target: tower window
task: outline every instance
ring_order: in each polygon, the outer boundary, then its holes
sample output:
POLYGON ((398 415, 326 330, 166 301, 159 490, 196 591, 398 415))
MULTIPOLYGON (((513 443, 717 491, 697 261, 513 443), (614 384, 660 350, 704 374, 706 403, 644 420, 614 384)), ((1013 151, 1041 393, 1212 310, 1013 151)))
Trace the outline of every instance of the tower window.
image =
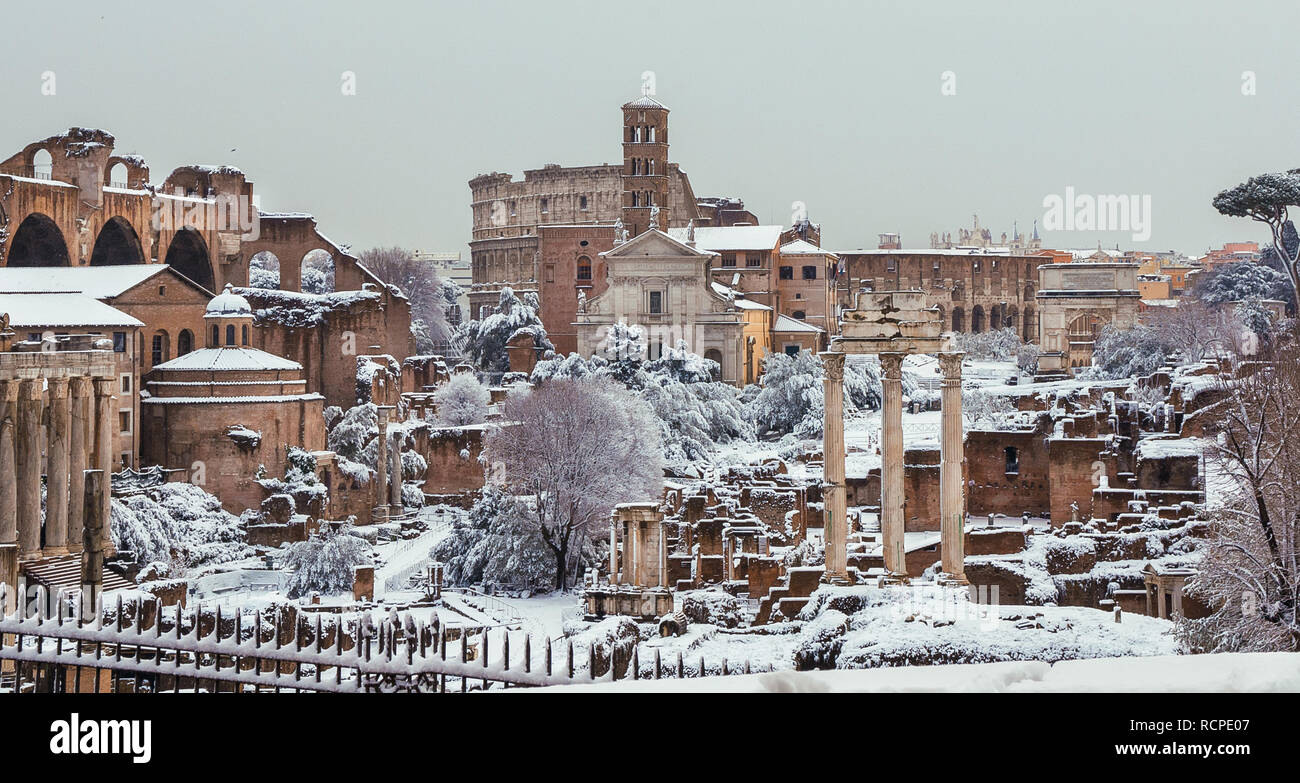
POLYGON ((236 346, 236 332, 234 324, 228 324, 226 327, 226 344, 229 346, 236 346))
POLYGON ((211 337, 210 342, 213 347, 219 347, 220 343, 220 336, 219 328, 216 324, 211 327, 211 337))
POLYGON ((793 266, 781 266, 779 269, 779 279, 784 280, 793 280, 793 266))
POLYGON ((805 311, 800 310, 792 311, 792 317, 796 319, 801 321, 806 319, 806 315, 805 311))
POLYGON ((812 265, 802 267, 802 278, 805 280, 817 280, 817 267, 812 265))

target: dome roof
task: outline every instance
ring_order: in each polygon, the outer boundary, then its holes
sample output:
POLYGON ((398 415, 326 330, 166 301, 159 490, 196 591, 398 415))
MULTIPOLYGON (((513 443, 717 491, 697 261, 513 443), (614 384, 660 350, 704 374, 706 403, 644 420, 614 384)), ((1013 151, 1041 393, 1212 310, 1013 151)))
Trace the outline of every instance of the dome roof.
POLYGON ((235 317, 242 316, 252 317, 252 309, 247 299, 233 292, 231 283, 226 285, 222 293, 211 299, 206 308, 205 318, 235 317))

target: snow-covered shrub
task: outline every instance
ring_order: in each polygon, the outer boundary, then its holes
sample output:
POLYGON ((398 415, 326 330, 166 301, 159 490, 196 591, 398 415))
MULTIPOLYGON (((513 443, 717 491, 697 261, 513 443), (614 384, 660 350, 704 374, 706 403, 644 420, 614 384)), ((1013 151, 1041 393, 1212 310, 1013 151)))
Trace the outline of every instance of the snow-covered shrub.
POLYGON ((306 510, 312 507, 322 508, 328 496, 328 487, 319 480, 315 474, 316 462, 311 453, 297 446, 289 446, 287 452, 288 467, 283 479, 259 474, 256 479, 261 487, 273 494, 284 494, 293 498, 296 508, 306 510))
POLYGON ((113 498, 111 502, 111 537, 117 550, 132 552, 138 564, 160 561, 174 564, 182 569, 234 560, 251 555, 253 551, 245 542, 238 518, 223 509, 219 500, 199 487, 188 483, 167 483, 124 498, 113 498))
POLYGON ((644 339, 641 327, 619 323, 612 326, 593 357, 585 360, 576 353, 539 362, 530 378, 535 384, 543 384, 549 380, 606 377, 617 381, 646 400, 658 419, 665 460, 671 467, 706 458, 718 445, 738 440, 751 440, 754 436, 753 426, 746 419, 739 392, 732 386, 712 380, 718 364, 690 352, 684 341, 665 351, 661 359, 645 360, 644 339))
POLYGON ((1103 378, 1116 379, 1148 375, 1165 365, 1167 356, 1173 348, 1159 330, 1144 325, 1138 325, 1128 329, 1117 329, 1108 323, 1098 336, 1094 344, 1092 373, 1103 378))
POLYGON ((280 283, 280 271, 278 259, 271 253, 264 251, 256 254, 250 259, 249 272, 249 286, 255 288, 278 290, 280 283))
POLYGON ((355 567, 372 563, 371 547, 365 540, 349 533, 350 524, 335 530, 324 526, 306 541, 292 544, 283 561, 284 567, 292 571, 286 583, 287 596, 294 598, 316 591, 325 594, 335 594, 351 590, 355 580, 355 567))
POLYGON ((1016 329, 1009 327, 977 333, 958 333, 954 341, 954 350, 965 352, 966 358, 975 361, 1010 361, 1017 358, 1017 352, 1023 343, 1016 329))
POLYGON ((782 559, 787 569, 797 567, 811 567, 825 565, 825 547, 805 538, 797 545, 789 549, 782 559))
POLYGON ((681 593, 681 612, 694 623, 706 623, 728 628, 735 628, 741 623, 741 603, 736 597, 724 592, 713 590, 701 590, 681 593))
POLYGON ((1220 266, 1212 270, 1197 275, 1192 294, 1204 304, 1212 306, 1241 301, 1258 301, 1264 299, 1275 299, 1289 302, 1293 301, 1290 283, 1285 274, 1268 266, 1248 261, 1241 261, 1220 266))
MULTIPOLYGON (((376 406, 369 402, 361 405, 353 406, 336 419, 327 436, 327 445, 330 450, 349 460, 363 462, 366 445, 377 436, 378 419, 376 406)), ((367 467, 374 469, 373 458, 367 467)))
POLYGON ((963 394, 961 402, 962 413, 968 429, 977 430, 1000 430, 1009 429, 1017 410, 1010 397, 1000 395, 990 394, 977 389, 963 394))
POLYGON ((455 373, 450 379, 435 391, 433 399, 437 407, 437 415, 440 423, 446 426, 462 426, 482 423, 486 417, 491 393, 471 372, 455 373))
POLYGON ((509 370, 509 357, 506 349, 509 342, 520 334, 530 335, 537 346, 545 350, 554 350, 538 313, 540 305, 536 294, 529 292, 520 297, 507 285, 500 292, 496 311, 482 319, 468 322, 457 331, 455 338, 461 349, 479 369, 494 372, 504 372, 509 370))
MULTIPOLYGON (((771 434, 782 435, 792 433, 800 439, 816 439, 821 437, 824 417, 823 375, 821 360, 811 352, 802 352, 793 356, 782 353, 770 353, 764 357, 760 390, 752 396, 748 412, 760 435, 771 434)), ((878 367, 873 364, 846 362, 844 372, 844 408, 846 412, 878 409, 883 400, 878 367)), ((915 380, 905 383, 905 393, 909 385, 915 391, 915 380)))
POLYGON ((625 616, 612 616, 594 624, 580 623, 565 624, 564 631, 576 650, 591 650, 591 656, 580 656, 576 658, 575 672, 589 672, 597 678, 609 674, 611 659, 613 658, 615 678, 625 678, 640 637, 639 629, 635 621, 625 616))
POLYGON ((529 525, 524 505, 495 486, 488 485, 465 518, 459 519, 450 534, 434 547, 430 556, 444 563, 444 575, 448 584, 462 586, 484 583, 507 585, 520 589, 547 590, 553 586, 555 566, 553 553, 543 542, 535 528, 529 525))

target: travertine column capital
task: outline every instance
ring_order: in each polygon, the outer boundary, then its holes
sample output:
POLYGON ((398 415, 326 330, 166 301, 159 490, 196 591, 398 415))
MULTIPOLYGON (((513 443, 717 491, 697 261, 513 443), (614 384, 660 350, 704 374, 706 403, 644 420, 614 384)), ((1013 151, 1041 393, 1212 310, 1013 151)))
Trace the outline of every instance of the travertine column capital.
POLYGON ((52 377, 47 379, 47 388, 50 398, 65 398, 69 395, 70 387, 68 378, 64 377, 52 377))
POLYGON ((908 355, 901 352, 883 352, 878 355, 886 380, 901 380, 902 372, 902 361, 908 355))
POLYGON ((943 380, 960 380, 962 373, 962 361, 964 357, 964 352, 941 352, 937 354, 943 380))
POLYGON ((9 379, 5 380, 0 380, 0 403, 11 403, 16 402, 18 398, 21 381, 16 379, 9 379))
POLYGON ((97 398, 110 398, 115 396, 115 384, 113 379, 95 378, 93 379, 94 393, 97 398))
POLYGON ((845 360, 845 353, 836 351, 826 351, 818 354, 822 361, 825 374, 827 379, 833 381, 843 381, 845 360))
POLYGON ((70 389, 71 395, 75 398, 87 398, 91 396, 93 392, 93 386, 91 378, 84 376, 78 376, 70 379, 70 389))
POLYGON ((41 379, 25 379, 20 382, 17 399, 21 402, 26 402, 41 401, 43 393, 43 384, 41 379))

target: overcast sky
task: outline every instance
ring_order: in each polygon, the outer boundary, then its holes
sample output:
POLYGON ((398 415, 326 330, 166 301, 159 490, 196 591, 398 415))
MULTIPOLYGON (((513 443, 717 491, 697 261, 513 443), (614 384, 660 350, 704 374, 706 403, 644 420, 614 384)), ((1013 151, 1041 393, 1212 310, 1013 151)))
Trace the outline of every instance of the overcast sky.
POLYGON ((471 226, 467 180, 480 173, 620 160, 620 103, 640 94, 642 71, 655 71, 657 97, 672 109, 670 157, 689 174, 696 194, 738 196, 765 222, 789 223, 791 201, 803 201, 832 248, 875 247, 878 232, 901 232, 905 247, 927 247, 930 233, 968 226, 973 212, 996 234, 1043 217, 1045 196, 1065 193, 1150 195, 1151 239, 1135 244, 1128 231, 1048 233, 1048 245, 1203 250, 1230 240, 1266 238, 1258 224, 1219 216, 1208 204, 1217 191, 1255 173, 1300 167, 1300 2, 898 2, 515 2, 173 2, 27 2, 6 9, 4 78, 0 80, 0 158, 73 125, 105 128, 116 136, 118 151, 143 154, 157 183, 178 164, 218 163, 238 165, 254 183, 264 209, 312 211, 326 236, 359 249, 380 244, 466 252, 471 226), (342 72, 355 73, 356 96, 341 94, 342 72), (942 95, 944 71, 955 74, 956 95, 942 95), (1243 71, 1255 72, 1255 95, 1243 95, 1243 71), (55 73, 55 95, 41 95, 45 71, 55 73))

